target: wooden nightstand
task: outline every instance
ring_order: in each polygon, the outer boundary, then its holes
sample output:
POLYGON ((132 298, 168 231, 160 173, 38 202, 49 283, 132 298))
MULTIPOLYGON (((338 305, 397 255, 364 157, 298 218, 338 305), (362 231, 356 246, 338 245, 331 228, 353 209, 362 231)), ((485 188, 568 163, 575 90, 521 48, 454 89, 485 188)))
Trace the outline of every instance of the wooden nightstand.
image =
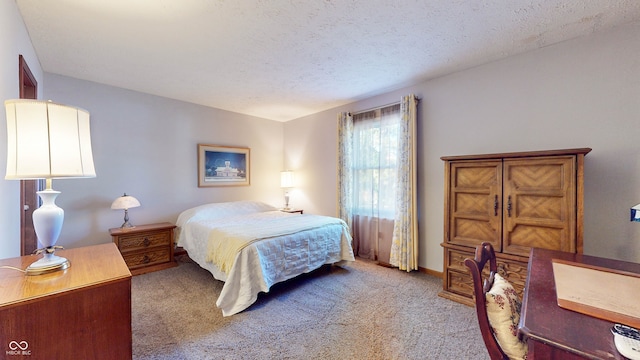
POLYGON ((117 246, 132 274, 137 275, 177 266, 177 264, 174 260, 174 230, 176 226, 170 223, 159 223, 155 224, 142 225, 131 228, 113 228, 109 230, 112 237, 113 241, 117 246))
POLYGON ((280 209, 280 211, 290 213, 296 213, 303 214, 303 209, 280 209))

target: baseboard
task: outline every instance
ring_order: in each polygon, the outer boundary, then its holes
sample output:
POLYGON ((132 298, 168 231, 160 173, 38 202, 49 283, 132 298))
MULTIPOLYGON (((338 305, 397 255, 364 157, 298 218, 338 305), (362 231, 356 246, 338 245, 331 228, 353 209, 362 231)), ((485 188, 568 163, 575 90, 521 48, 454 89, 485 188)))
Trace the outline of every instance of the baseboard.
POLYGON ((419 267, 418 271, 422 273, 423 273, 437 277, 442 278, 443 276, 443 272, 441 272, 433 270, 427 268, 419 267))
MULTIPOLYGON (((443 272, 441 272, 429 269, 428 268, 418 267, 418 271, 425 274, 441 278, 443 277, 443 272)), ((367 261, 371 261, 375 262, 380 266, 391 268, 398 268, 390 264, 385 262, 358 258, 359 259, 367 261)))

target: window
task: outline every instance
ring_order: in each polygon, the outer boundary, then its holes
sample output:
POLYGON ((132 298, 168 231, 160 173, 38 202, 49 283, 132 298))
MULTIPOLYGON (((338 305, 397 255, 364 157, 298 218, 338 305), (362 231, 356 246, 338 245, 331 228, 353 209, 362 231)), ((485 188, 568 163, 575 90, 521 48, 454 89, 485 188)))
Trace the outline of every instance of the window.
POLYGON ((353 196, 353 214, 379 218, 394 219, 395 213, 395 206, 396 176, 398 164, 398 139, 400 127, 400 104, 353 115, 353 151, 352 156, 353 196))
POLYGON ((410 271, 418 269, 417 188, 417 149, 416 138, 418 98, 411 94, 402 98, 399 104, 386 106, 379 109, 353 114, 342 112, 338 114, 338 207, 339 217, 345 221, 351 230, 355 255, 379 261, 381 264, 395 266, 402 270, 410 271))

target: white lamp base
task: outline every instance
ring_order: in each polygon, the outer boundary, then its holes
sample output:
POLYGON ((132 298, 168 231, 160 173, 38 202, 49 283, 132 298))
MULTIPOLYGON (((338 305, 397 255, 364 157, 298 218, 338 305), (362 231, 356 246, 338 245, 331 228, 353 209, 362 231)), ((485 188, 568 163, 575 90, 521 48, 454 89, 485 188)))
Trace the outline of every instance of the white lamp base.
POLYGON ((64 211, 55 204, 55 199, 61 193, 51 188, 51 179, 46 179, 46 190, 36 192, 42 200, 42 205, 33 212, 33 223, 38 241, 43 248, 36 250, 36 254, 43 253, 43 257, 30 265, 26 270, 26 275, 39 275, 66 269, 70 266, 69 261, 65 258, 54 255, 55 250, 62 247, 55 246, 61 230, 64 217, 64 211))
POLYGON ((66 269, 70 266, 70 262, 66 258, 57 256, 52 253, 45 253, 44 256, 27 267, 26 271, 26 275, 39 275, 66 269))
POLYGON ((284 199, 285 197, 285 205, 284 210, 290 210, 289 203, 290 198, 289 193, 287 190, 285 193, 284 199))

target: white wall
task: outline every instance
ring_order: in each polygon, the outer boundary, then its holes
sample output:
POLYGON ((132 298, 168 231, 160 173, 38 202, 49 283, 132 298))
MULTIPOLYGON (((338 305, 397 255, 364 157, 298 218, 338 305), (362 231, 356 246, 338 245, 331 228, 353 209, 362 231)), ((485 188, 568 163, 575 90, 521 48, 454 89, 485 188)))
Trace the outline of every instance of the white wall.
POLYGON ((44 87, 41 67, 36 55, 16 4, 14 0, 0 0, 0 55, 0 101, 1 105, 0 116, 0 175, 0 226, 0 258, 19 256, 20 252, 20 220, 19 181, 10 181, 4 180, 4 174, 6 167, 6 116, 4 108, 4 100, 19 98, 19 55, 22 54, 39 85, 38 92, 40 96, 44 87))
POLYGON ((290 193, 290 207, 303 209, 306 213, 336 216, 337 192, 336 162, 337 156, 337 128, 329 125, 336 123, 336 113, 331 113, 329 120, 322 116, 319 121, 292 121, 285 123, 285 140, 284 149, 285 153, 284 168, 294 170, 295 186, 290 193))
POLYGON ((97 177, 88 179, 61 179, 53 181, 53 188, 62 192, 56 202, 65 212, 65 220, 58 244, 70 248, 112 241, 107 229, 120 226, 123 221, 123 211, 110 210, 111 202, 125 192, 136 197, 142 205, 129 211, 130 221, 135 225, 166 221, 175 222, 180 212, 190 207, 205 203, 238 200, 258 200, 280 206, 282 202, 282 193, 279 187, 279 173, 282 167, 283 127, 281 123, 127 90, 53 74, 45 73, 46 89, 44 96, 54 101, 84 108, 91 113, 92 148, 97 177), (250 147, 251 175, 250 186, 197 188, 197 143, 250 147))
POLYGON ((420 266, 442 272, 443 254, 440 244, 443 240, 443 165, 440 156, 454 155, 590 147, 594 150, 585 157, 585 253, 600 256, 640 262, 640 224, 629 222, 629 208, 640 201, 640 22, 620 27, 606 33, 591 35, 435 79, 410 87, 296 120, 285 124, 285 166, 290 167, 310 183, 300 186, 301 206, 329 215, 335 215, 336 199, 336 114, 340 111, 357 111, 398 101, 401 95, 415 93, 421 100, 419 107, 419 146, 420 266), (297 154, 306 154, 299 163, 296 159, 297 154))

